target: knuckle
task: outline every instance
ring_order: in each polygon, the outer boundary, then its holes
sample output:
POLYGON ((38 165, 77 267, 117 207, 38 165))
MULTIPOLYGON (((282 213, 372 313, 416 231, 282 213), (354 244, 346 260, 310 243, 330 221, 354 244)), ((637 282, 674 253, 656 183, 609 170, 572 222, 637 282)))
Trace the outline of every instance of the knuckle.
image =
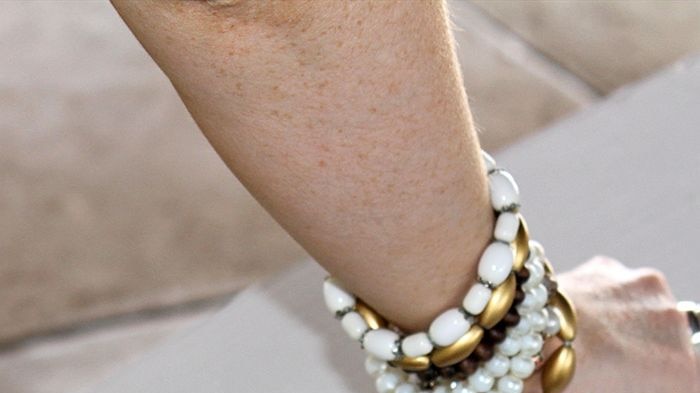
POLYGON ((664 274, 659 270, 652 268, 640 268, 634 270, 634 282, 642 288, 658 292, 666 293, 670 293, 670 287, 664 274))

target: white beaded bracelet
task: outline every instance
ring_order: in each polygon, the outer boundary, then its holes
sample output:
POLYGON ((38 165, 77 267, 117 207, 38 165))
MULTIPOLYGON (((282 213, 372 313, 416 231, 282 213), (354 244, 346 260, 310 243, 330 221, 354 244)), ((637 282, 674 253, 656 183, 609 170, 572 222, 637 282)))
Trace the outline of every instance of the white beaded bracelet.
POLYGON ((327 308, 339 318, 344 329, 351 338, 360 342, 369 355, 366 365, 368 372, 376 377, 376 388, 381 393, 410 393, 425 388, 425 381, 419 383, 417 374, 407 375, 404 370, 413 371, 426 370, 432 367, 449 367, 467 357, 481 341, 485 329, 490 329, 500 322, 514 303, 516 288, 515 272, 525 271, 527 279, 519 285, 525 294, 515 308, 520 318, 518 324, 507 329, 505 339, 495 346, 496 354, 477 368, 466 380, 461 381, 449 378, 436 379, 432 391, 462 393, 495 391, 503 393, 521 393, 524 380, 535 371, 534 357, 540 355, 545 338, 558 333, 564 344, 545 365, 543 383, 545 393, 554 393, 571 378, 575 362, 574 353, 571 344, 575 335, 575 313, 570 303, 559 291, 550 299, 550 292, 543 282, 545 276, 553 273, 540 244, 529 240, 525 221, 517 211, 519 207, 519 189, 512 176, 497 166, 492 157, 482 151, 484 164, 488 176, 491 205, 497 217, 492 241, 483 252, 478 264, 478 279, 466 294, 460 307, 450 309, 440 314, 431 324, 427 332, 420 332, 404 336, 397 328, 387 325, 383 318, 349 292, 336 279, 328 278, 324 283, 324 296, 327 308))
MULTIPOLYGON (((544 338, 556 335, 560 332, 562 323, 570 323, 569 319, 563 315, 570 311, 563 305, 541 305, 534 302, 527 306, 522 306, 524 316, 517 325, 508 329, 506 339, 495 348, 497 352, 489 361, 485 362, 465 381, 446 380, 438 382, 431 390, 436 393, 483 393, 487 392, 510 393, 522 393, 525 380, 533 374, 536 368, 535 358, 539 357, 544 344, 544 338)), ((415 393, 425 391, 421 389, 416 378, 380 359, 369 354, 364 364, 369 375, 375 378, 375 387, 379 393, 415 393)), ((533 241, 530 248, 532 252, 526 266, 530 271, 544 270, 546 262, 540 245, 533 241)), ((565 340, 565 345, 558 350, 553 357, 559 369, 555 370, 558 375, 563 374, 562 368, 572 370, 573 365, 563 365, 562 362, 572 360, 570 340, 565 340), (560 356, 563 352, 567 356, 560 356)), ((535 277, 531 285, 540 285, 541 278, 535 277)), ((545 387, 545 392, 557 391, 550 388, 545 387)))

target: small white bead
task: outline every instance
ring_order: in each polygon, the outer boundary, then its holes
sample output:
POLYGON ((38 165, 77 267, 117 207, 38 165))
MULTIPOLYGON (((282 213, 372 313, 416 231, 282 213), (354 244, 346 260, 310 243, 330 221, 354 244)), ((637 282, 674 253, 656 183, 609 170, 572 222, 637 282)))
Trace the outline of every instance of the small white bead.
POLYGON ((416 333, 403 338, 401 345, 402 352, 407 356, 412 357, 422 356, 429 354, 433 350, 433 346, 427 334, 423 332, 419 332, 421 333, 416 333))
POLYGON ((536 301, 535 297, 527 292, 526 292, 523 300, 516 308, 517 311, 522 315, 529 313, 535 310, 535 307, 536 301))
POLYGON ((501 377, 507 374, 509 370, 510 366, 510 361, 508 357, 497 353, 487 362, 486 362, 484 366, 488 372, 492 375, 497 378, 501 377))
POLYGON ((512 337, 509 335, 507 335, 505 340, 497 345, 497 350, 502 354, 510 357, 516 355, 520 350, 521 344, 519 338, 512 337))
POLYGON ((355 306, 355 297, 344 289, 342 287, 334 278, 325 279, 323 286, 324 298, 327 307, 333 314, 351 308, 355 306))
POLYGON ((540 243, 534 240, 530 240, 529 242, 529 246, 531 257, 537 257, 541 258, 544 257, 545 253, 544 248, 540 243))
POLYGON ((551 307, 547 307, 546 309, 547 318, 546 325, 544 331, 547 335, 551 336, 556 334, 560 331, 561 325, 560 327, 560 322, 559 315, 551 307))
POLYGON ((365 334, 363 341, 363 345, 366 351, 380 359, 385 360, 394 360, 396 357, 395 351, 396 343, 399 338, 399 334, 387 329, 381 328, 379 329, 371 330, 365 334))
POLYGON ((387 369, 388 365, 385 361, 377 358, 371 355, 368 355, 365 361, 365 371, 371 376, 376 376, 380 373, 383 373, 387 369))
POLYGON ((494 232, 494 237, 498 240, 508 243, 514 242, 520 226, 520 222, 518 217, 515 213, 505 212, 499 215, 496 222, 494 232))
POLYGON ((544 308, 547 303, 549 296, 548 291, 544 284, 539 284, 527 292, 532 295, 534 299, 534 308, 539 310, 544 308))
POLYGON ((466 386, 462 383, 457 383, 453 389, 452 388, 451 393, 477 393, 475 392, 467 386, 466 386))
POLYGON ((534 332, 541 332, 545 330, 547 322, 548 316, 545 309, 540 309, 525 315, 528 321, 531 328, 534 332))
POLYGON ((542 350, 543 344, 543 339, 541 335, 537 334, 528 334, 530 335, 523 336, 520 340, 521 347, 520 350, 520 354, 524 356, 533 356, 537 354, 542 350))
POLYGON ((519 189, 511 174, 503 170, 499 170, 490 174, 489 179, 491 203, 494 210, 501 212, 501 211, 508 210, 519 205, 520 201, 519 196, 519 189))
POLYGON ((495 286, 503 283, 512 270, 514 257, 512 248, 507 244, 499 242, 492 242, 484 251, 479 261, 478 270, 479 277, 495 286))
POLYGON ((525 266, 529 272, 528 280, 524 282, 521 289, 526 290, 533 288, 541 283, 544 277, 545 273, 544 267, 542 263, 539 258, 535 258, 526 262, 525 266))
POLYGON ((417 388, 414 384, 408 383, 402 383, 396 387, 394 391, 394 393, 418 393, 418 389, 417 388))
POLYGON ((440 346, 447 346, 452 344, 464 335, 470 328, 471 324, 457 308, 453 308, 444 312, 433 321, 429 328, 429 335, 431 340, 436 344, 440 346))
POLYGON ((499 393, 522 393, 523 389, 523 381, 520 379, 510 375, 499 379, 498 384, 497 383, 499 393))
POLYGON ((496 162, 491 155, 482 150, 482 157, 486 170, 487 173, 495 169, 496 167, 496 162))
POLYGON ((493 386, 495 381, 493 376, 490 375, 484 370, 480 368, 468 378, 469 383, 469 387, 473 390, 478 393, 484 393, 489 391, 493 386))
POLYGON ((438 385, 433 389, 433 393, 450 393, 450 392, 449 388, 445 385, 438 385))
POLYGON ((535 362, 531 357, 527 356, 515 356, 510 360, 511 364, 511 373, 515 376, 522 379, 526 379, 530 377, 533 373, 535 369, 535 362))
POLYGON ((345 314, 341 320, 341 324, 343 328, 350 337, 355 340, 359 340, 364 332, 369 328, 362 316, 356 312, 350 312, 345 314))
POLYGON ((400 374, 394 371, 390 370, 380 374, 375 381, 375 386, 378 393, 387 393, 391 392, 402 382, 402 378, 400 374))
POLYGON ((520 337, 529 333, 530 333, 531 329, 530 322, 527 318, 521 316, 520 320, 517 325, 516 325, 509 329, 509 332, 514 336, 520 337))
POLYGON ((484 310, 490 299, 493 291, 481 283, 477 283, 471 287, 469 291, 463 300, 462 304, 464 309, 468 312, 473 315, 479 315, 484 310))

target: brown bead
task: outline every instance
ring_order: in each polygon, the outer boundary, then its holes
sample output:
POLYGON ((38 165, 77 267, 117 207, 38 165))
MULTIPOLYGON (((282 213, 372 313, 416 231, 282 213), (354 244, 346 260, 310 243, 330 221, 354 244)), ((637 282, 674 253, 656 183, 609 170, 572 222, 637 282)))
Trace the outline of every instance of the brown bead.
POLYGON ((523 267, 520 271, 516 272, 516 278, 518 282, 518 283, 522 283, 528 280, 530 276, 530 273, 528 269, 524 268, 523 267))
POLYGON ((521 304, 525 297, 525 293, 524 292, 520 287, 516 288, 513 304, 516 305, 521 304))
POLYGON ((444 367, 439 369, 440 374, 443 378, 450 379, 455 375, 457 371, 455 367, 451 366, 447 366, 449 367, 444 367))
POLYGON ((506 315, 503 319, 503 322, 506 326, 511 327, 517 325, 520 321, 520 316, 516 309, 512 308, 506 315))
POLYGON ((486 361, 490 360, 493 356, 494 354, 494 350, 492 346, 488 344, 482 342, 482 343, 478 345, 474 352, 475 356, 476 356, 482 361, 486 361))
POLYGON ((431 381, 420 381, 419 386, 421 390, 431 390, 435 387, 436 383, 435 379, 431 381))
POLYGON ((548 291, 548 295, 551 297, 557 292, 558 288, 558 282, 548 275, 546 275, 543 279, 542 283, 548 291))
POLYGON ((469 357, 458 364, 460 370, 466 374, 466 375, 470 375, 474 373, 478 368, 479 364, 477 360, 471 357, 469 357))
POLYGON ((432 368, 427 370, 423 371, 417 373, 418 378, 422 381, 433 381, 438 378, 438 373, 436 369, 432 368))
POLYGON ((506 339, 505 327, 500 324, 498 325, 492 329, 488 330, 487 335, 488 339, 493 343, 497 344, 502 342, 506 339))

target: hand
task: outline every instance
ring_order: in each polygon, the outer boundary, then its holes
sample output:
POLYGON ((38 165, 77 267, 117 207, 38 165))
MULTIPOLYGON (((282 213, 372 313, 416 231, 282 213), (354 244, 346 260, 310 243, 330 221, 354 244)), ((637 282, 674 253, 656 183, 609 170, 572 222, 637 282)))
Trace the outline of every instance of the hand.
MULTIPOLYGON (((688 322, 685 316, 676 310, 676 302, 663 275, 652 269, 630 269, 615 260, 605 257, 596 257, 572 271, 559 276, 560 283, 564 291, 572 298, 579 315, 579 331, 574 346, 577 352, 578 367, 573 380, 565 393, 605 392, 610 393, 700 393, 700 363, 691 346, 688 322)), ((541 392, 538 375, 528 382, 525 391, 529 393, 541 392)))

